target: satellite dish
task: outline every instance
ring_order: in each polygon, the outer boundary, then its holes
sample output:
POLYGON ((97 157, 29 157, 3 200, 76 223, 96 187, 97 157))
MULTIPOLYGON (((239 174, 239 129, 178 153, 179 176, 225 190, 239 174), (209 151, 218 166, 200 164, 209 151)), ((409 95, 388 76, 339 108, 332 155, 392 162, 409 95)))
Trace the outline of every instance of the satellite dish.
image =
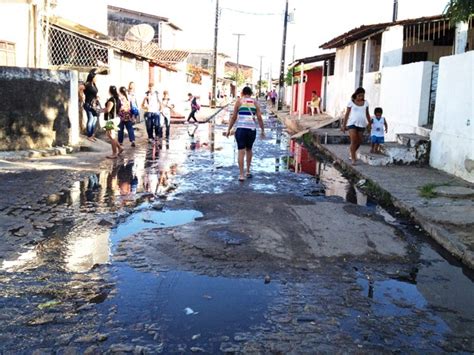
POLYGON ((153 27, 147 24, 141 24, 133 26, 129 29, 125 35, 125 39, 126 41, 130 41, 141 42, 142 44, 146 44, 152 41, 154 37, 155 33, 153 27))

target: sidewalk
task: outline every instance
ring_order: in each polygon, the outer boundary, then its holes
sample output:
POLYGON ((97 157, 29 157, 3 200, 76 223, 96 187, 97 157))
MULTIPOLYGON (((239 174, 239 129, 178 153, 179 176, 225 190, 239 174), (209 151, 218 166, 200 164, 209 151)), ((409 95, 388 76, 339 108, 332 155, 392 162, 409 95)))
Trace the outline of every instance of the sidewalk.
MULTIPOLYGON (((345 170, 366 181, 365 186, 370 189, 378 190, 378 195, 388 196, 393 205, 406 213, 412 218, 442 246, 469 267, 474 269, 474 186, 466 181, 428 166, 424 167, 391 165, 387 166, 371 166, 359 161, 357 166, 353 166, 349 158, 348 145, 344 144, 326 144, 320 143, 313 139, 313 144, 326 155, 330 157, 345 170), (425 190, 430 197, 422 197, 421 189, 425 190)), ((370 146, 361 146, 360 151, 365 153, 370 150, 370 146)), ((282 115, 276 114, 281 119, 282 115)))

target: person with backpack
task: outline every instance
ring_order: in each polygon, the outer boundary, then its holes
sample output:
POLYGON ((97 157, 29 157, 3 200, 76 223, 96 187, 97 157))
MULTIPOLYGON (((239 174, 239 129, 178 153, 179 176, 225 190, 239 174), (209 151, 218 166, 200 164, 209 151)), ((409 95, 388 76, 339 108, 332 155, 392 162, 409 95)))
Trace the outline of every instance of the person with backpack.
POLYGON ((135 83, 130 81, 127 94, 128 94, 129 101, 130 99, 131 109, 132 119, 134 123, 139 123, 141 122, 140 118, 140 114, 138 102, 136 95, 135 88, 135 83))
POLYGON ((150 143, 152 143, 162 137, 162 131, 160 122, 161 102, 159 99, 158 92, 154 88, 154 84, 150 82, 149 86, 149 90, 145 93, 145 97, 142 103, 142 107, 145 112, 146 125, 148 138, 150 143))
POLYGON ((107 138, 108 138, 112 148, 112 155, 106 157, 112 159, 116 159, 124 150, 119 143, 114 137, 115 126, 113 121, 116 116, 119 115, 121 103, 121 101, 115 86, 110 86, 109 89, 110 98, 106 101, 105 107, 102 111, 104 112, 104 117, 106 121, 105 129, 107 138))
POLYGON ((118 141, 121 146, 123 144, 124 136, 124 130, 126 126, 128 134, 129 139, 132 147, 135 147, 135 137, 133 124, 134 124, 133 118, 131 110, 131 103, 127 94, 127 89, 124 87, 120 87, 119 92, 120 104, 120 108, 119 115, 120 119, 118 137, 118 141))
POLYGON ((200 106, 197 101, 197 97, 193 96, 192 93, 188 93, 188 101, 190 102, 191 106, 191 112, 188 117, 187 121, 188 123, 191 119, 192 118, 196 124, 198 121, 196 117, 195 116, 196 112, 200 110, 200 106))

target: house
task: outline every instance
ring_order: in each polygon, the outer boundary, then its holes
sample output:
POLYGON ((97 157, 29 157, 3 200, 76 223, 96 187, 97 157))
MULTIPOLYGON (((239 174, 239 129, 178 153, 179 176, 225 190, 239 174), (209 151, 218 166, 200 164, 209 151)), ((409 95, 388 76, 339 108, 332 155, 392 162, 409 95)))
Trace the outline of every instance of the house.
MULTIPOLYGON (((333 66, 336 54, 334 53, 330 53, 298 59, 289 65, 289 72, 291 73, 292 83, 289 88, 291 92, 285 96, 290 98, 290 109, 291 114, 299 114, 301 115, 309 113, 308 103, 311 101, 312 92, 315 91, 318 96, 326 98, 323 94, 326 88, 328 75, 325 75, 326 69, 333 66)), ((326 106, 324 99, 321 104, 322 111, 324 111, 326 106)))
MULTIPOLYGON (((230 86, 232 82, 231 80, 225 77, 225 64, 228 60, 229 56, 223 53, 218 53, 217 57, 216 70, 216 77, 217 81, 216 86, 216 94, 218 99, 222 98, 226 95, 230 95, 230 86)), ((198 68, 202 69, 204 74, 207 70, 211 75, 213 71, 213 50, 190 50, 190 55, 187 62, 190 68, 198 68)), ((208 91, 212 93, 212 85, 208 91)))
POLYGON ((234 81, 231 85, 231 95, 236 96, 240 94, 237 90, 239 89, 238 86, 245 85, 254 88, 256 84, 257 75, 254 75, 255 70, 253 67, 228 61, 225 64, 225 77, 234 81), (239 73, 239 80, 235 83, 237 77, 237 73, 239 73), (236 83, 237 85, 237 89, 236 87, 236 83))
POLYGON ((171 22, 169 18, 163 17, 109 5, 107 8, 108 14, 108 34, 111 39, 120 41, 125 39, 127 33, 134 25, 146 24, 150 25, 154 30, 154 36, 152 41, 157 44, 160 49, 174 49, 178 48, 180 37, 182 33, 182 29, 172 22, 171 22))
POLYGON ((360 86, 366 89, 366 96, 372 111, 375 106, 381 106, 389 123, 389 131, 385 139, 395 141, 398 134, 416 134, 431 138, 431 150, 430 159, 431 165, 474 182, 474 150, 472 124, 472 84, 474 37, 473 22, 453 24, 446 16, 440 15, 362 26, 351 30, 321 45, 321 49, 336 49, 336 55, 333 75, 327 75, 327 88, 323 99, 327 104, 327 111, 336 117, 342 117, 347 103, 355 89, 360 86), (451 81, 454 77, 458 78, 458 82, 451 81), (451 107, 451 112, 445 109, 451 107), (455 92, 455 96, 448 95, 455 92), (464 90, 458 90, 462 86, 464 90))

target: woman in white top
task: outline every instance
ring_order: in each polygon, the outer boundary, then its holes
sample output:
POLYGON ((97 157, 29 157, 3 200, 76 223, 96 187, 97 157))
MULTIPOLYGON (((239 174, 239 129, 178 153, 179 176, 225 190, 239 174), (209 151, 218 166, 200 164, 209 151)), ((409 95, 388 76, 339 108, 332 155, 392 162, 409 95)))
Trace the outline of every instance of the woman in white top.
POLYGON ((348 129, 351 143, 350 147, 350 151, 352 163, 354 165, 356 164, 357 156, 357 152, 363 140, 363 133, 370 122, 369 104, 365 99, 365 90, 360 87, 354 93, 351 98, 351 100, 348 104, 341 130, 344 132, 348 129))

